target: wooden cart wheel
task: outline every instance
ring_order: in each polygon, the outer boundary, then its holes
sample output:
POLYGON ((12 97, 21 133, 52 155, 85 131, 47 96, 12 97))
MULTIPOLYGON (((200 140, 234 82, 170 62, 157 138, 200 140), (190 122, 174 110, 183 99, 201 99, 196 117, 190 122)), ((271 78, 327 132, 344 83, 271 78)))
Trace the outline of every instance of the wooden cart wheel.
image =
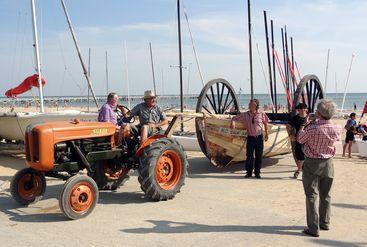
MULTIPOLYGON (((201 112, 211 114, 235 114, 239 113, 239 101, 232 86, 231 86, 229 82, 223 79, 215 79, 210 81, 205 85, 200 94, 198 98, 196 109, 197 113, 201 112)), ((204 134, 204 126, 202 118, 196 118, 195 125, 196 123, 196 134, 198 139, 199 145, 203 153, 207 156, 204 134)))
POLYGON ((303 77, 298 85, 293 102, 292 114, 290 115, 295 116, 297 112, 295 108, 298 103, 306 103, 308 107, 308 112, 310 113, 314 113, 316 109, 317 101, 324 98, 324 94, 322 86, 320 81, 318 77, 315 75, 310 74, 303 77))
MULTIPOLYGON (((314 113, 316 109, 317 101, 324 98, 324 94, 322 86, 320 81, 318 77, 315 75, 310 74, 303 77, 298 85, 293 102, 293 106, 291 114, 291 118, 297 114, 297 110, 294 108, 296 107, 298 103, 306 103, 308 107, 308 112, 310 113, 314 113)), ((297 161, 295 153, 295 141, 291 142, 293 156, 295 161, 297 161)), ((288 133, 289 135, 295 133, 288 133)))

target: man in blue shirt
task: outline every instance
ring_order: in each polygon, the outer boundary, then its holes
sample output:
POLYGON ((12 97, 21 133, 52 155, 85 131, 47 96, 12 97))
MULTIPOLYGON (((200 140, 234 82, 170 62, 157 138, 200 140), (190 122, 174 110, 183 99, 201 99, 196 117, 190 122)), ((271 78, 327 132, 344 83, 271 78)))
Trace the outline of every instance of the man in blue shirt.
POLYGON ((350 116, 350 120, 349 118, 345 126, 346 131, 347 129, 346 135, 345 142, 343 146, 343 155, 341 156, 345 157, 346 149, 348 146, 348 157, 351 158, 351 151, 353 143, 355 139, 355 135, 354 137, 356 131, 357 123, 355 119, 356 119, 356 113, 351 113, 350 116))

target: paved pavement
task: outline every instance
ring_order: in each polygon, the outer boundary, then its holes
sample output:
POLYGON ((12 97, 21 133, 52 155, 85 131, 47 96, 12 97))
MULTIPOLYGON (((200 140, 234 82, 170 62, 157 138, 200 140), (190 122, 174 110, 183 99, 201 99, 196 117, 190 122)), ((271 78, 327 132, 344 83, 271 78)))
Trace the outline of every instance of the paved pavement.
MULTIPOLYGON (((197 153, 191 153, 189 161, 190 165, 190 174, 181 192, 172 200, 161 202, 152 202, 144 198, 135 176, 116 192, 101 192, 99 203, 91 215, 84 219, 75 221, 67 220, 60 212, 57 199, 61 191, 63 182, 55 179, 47 179, 47 190, 43 200, 24 208, 17 205, 10 197, 7 189, 0 193, 0 246, 26 245, 31 246, 210 246, 367 246, 367 182, 365 178, 367 174, 367 160, 360 161, 336 159, 336 176, 332 200, 333 205, 331 231, 321 232, 320 238, 305 237, 301 232, 305 225, 305 209, 302 182, 292 178, 294 166, 290 155, 273 158, 264 160, 267 167, 263 169, 263 179, 244 179, 243 164, 234 165, 225 169, 212 168, 206 158, 197 153)), ((22 158, 14 156, 0 156, 0 180, 9 180, 15 171, 13 167, 20 168, 23 164, 22 158)))

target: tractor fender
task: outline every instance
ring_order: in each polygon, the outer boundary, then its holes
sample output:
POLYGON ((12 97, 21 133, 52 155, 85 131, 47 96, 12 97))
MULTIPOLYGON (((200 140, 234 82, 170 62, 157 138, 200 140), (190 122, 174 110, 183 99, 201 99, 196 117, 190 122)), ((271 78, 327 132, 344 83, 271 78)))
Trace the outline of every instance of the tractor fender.
POLYGON ((162 138, 166 138, 167 136, 163 134, 158 134, 148 137, 148 139, 143 142, 140 146, 136 152, 135 156, 138 158, 141 156, 145 148, 149 146, 152 143, 158 139, 162 138))

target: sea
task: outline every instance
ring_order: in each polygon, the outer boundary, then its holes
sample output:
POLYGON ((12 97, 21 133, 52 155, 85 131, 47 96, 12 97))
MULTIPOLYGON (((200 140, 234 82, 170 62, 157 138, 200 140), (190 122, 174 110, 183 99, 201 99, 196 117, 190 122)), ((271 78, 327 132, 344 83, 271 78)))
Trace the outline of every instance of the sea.
MULTIPOLYGON (((50 96, 44 98, 44 105, 47 107, 63 107, 88 108, 88 100, 87 96, 50 96)), ((38 98, 34 97, 25 97, 23 96, 12 99, 0 97, 0 107, 5 108, 17 107, 36 106, 38 98)), ((354 106, 356 106, 357 110, 362 110, 367 100, 367 93, 347 93, 343 110, 354 110, 354 106)), ((158 104, 164 109, 171 108, 171 109, 180 108, 180 99, 179 95, 166 95, 157 97, 158 104)), ((142 102, 142 96, 138 95, 130 96, 129 98, 125 95, 121 95, 119 103, 130 108, 141 102, 142 102)), ((195 110, 198 99, 198 95, 195 95, 184 95, 183 100, 185 109, 191 109, 195 110)), ((341 109, 343 100, 343 93, 328 93, 325 98, 331 99, 336 103, 338 108, 341 109)), ((268 94, 254 94, 254 98, 259 100, 261 106, 271 105, 271 101, 268 94)), ((239 94, 238 97, 241 108, 246 108, 251 97, 251 94, 239 94)), ((286 94, 278 94, 277 99, 278 105, 286 107, 286 94)), ((101 105, 106 101, 106 96, 96 96, 98 104, 101 105)), ((91 108, 95 108, 95 104, 91 97, 89 100, 89 104, 91 108)))

